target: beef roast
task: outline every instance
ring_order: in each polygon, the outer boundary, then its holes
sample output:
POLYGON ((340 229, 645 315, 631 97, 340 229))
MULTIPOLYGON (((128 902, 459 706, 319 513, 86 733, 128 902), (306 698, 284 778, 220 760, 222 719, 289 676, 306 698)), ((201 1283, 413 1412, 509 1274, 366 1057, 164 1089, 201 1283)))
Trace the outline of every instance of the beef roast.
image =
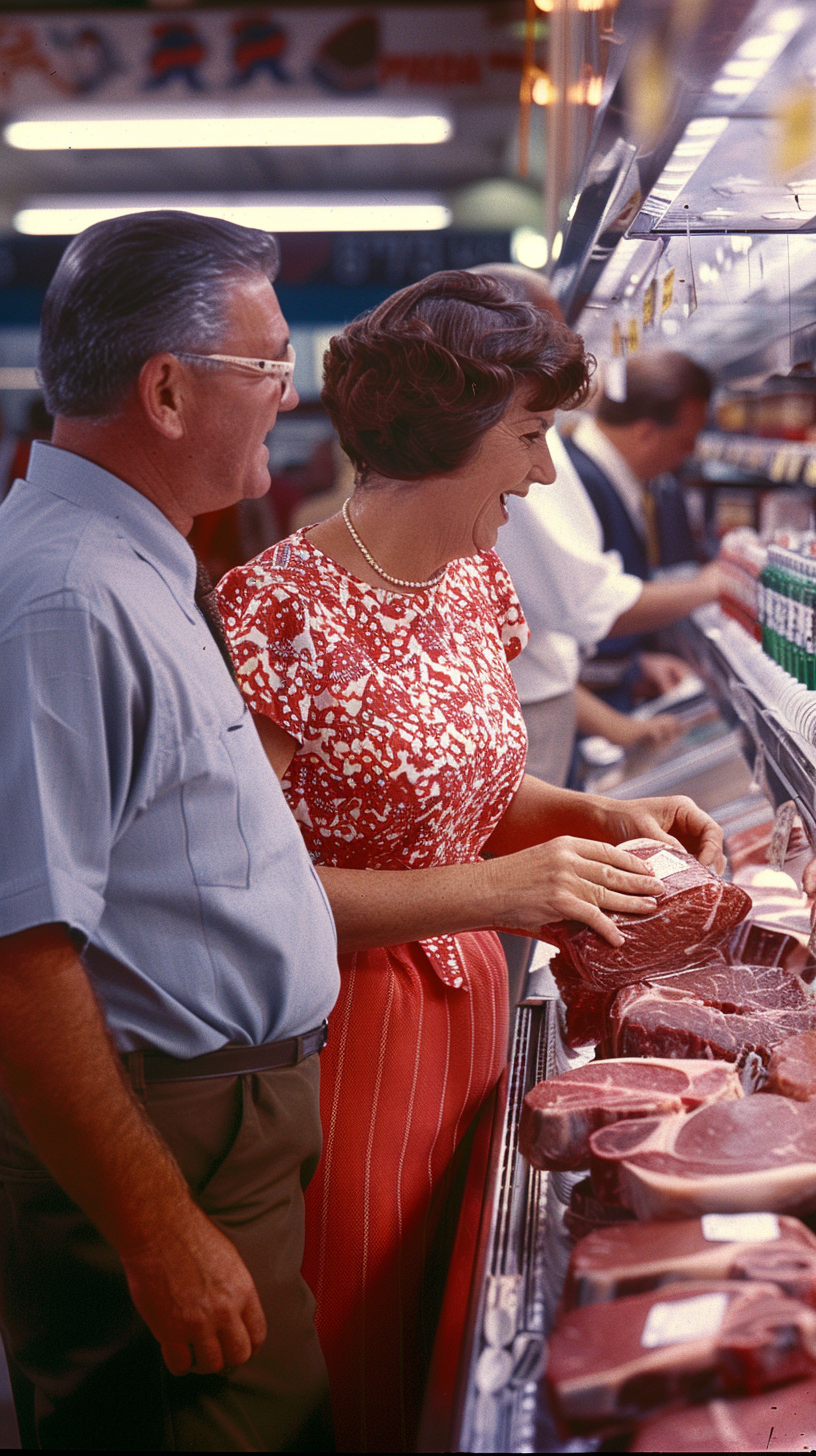
POLYGON ((609 1009, 605 1047, 613 1056, 710 1057, 734 1062, 741 1067, 752 1052, 767 1065, 773 1046, 800 1031, 816 1030, 816 1002, 797 975, 780 967, 728 966, 720 963, 669 978, 626 987, 617 993, 609 1009))
POLYGON ((519 1145, 523 1154, 536 1167, 565 1170, 589 1167, 589 1136, 593 1131, 619 1119, 642 1118, 657 1113, 678 1113, 723 1097, 734 1098, 743 1095, 736 1072, 725 1064, 702 1061, 621 1059, 596 1062, 566 1072, 538 1084, 525 1097, 520 1121, 519 1145))
POLYGON ((761 1209, 774 1212, 806 1212, 816 1207, 816 1101, 804 1103, 762 1092, 742 1099, 711 1104, 688 1114, 678 1113, 601 1128, 590 1136, 592 1182, 601 1200, 622 1202, 643 1219, 688 1217, 709 1212, 737 1212, 761 1209))
POLYGON ((816 1306, 816 1237, 798 1219, 762 1212, 730 1214, 709 1214, 693 1220, 619 1222, 587 1235, 572 1251, 564 1293, 564 1308, 603 1302, 689 1280, 712 1279, 743 1279, 775 1283, 783 1293, 816 1306))
POLYGON ((816 1313, 770 1284, 727 1281, 694 1281, 682 1286, 625 1297, 610 1305, 591 1305, 563 1315, 550 1340, 547 1378, 557 1419, 562 1427, 577 1433, 629 1424, 685 1399, 702 1400, 722 1394, 749 1393, 816 1371, 816 1313))
POLYGON ((813 1451, 816 1447, 816 1379, 806 1378, 788 1385, 754 1395, 712 1401, 667 1414, 641 1425, 628 1447, 628 1451, 645 1453, 770 1452, 813 1451))
POLYGON ((765 1090, 801 1101, 807 1101, 816 1096, 816 1028, 790 1037, 775 1048, 770 1057, 767 1082, 765 1090))
POLYGON ((750 908, 750 896, 739 887, 723 882, 713 871, 700 865, 690 854, 649 839, 637 839, 620 846, 646 863, 663 882, 665 890, 653 913, 642 916, 614 912, 611 917, 621 928, 626 938, 623 946, 615 948, 584 924, 564 920, 541 928, 540 937, 556 944, 573 970, 599 992, 644 980, 657 966, 669 973, 704 961, 712 949, 725 939, 750 908))

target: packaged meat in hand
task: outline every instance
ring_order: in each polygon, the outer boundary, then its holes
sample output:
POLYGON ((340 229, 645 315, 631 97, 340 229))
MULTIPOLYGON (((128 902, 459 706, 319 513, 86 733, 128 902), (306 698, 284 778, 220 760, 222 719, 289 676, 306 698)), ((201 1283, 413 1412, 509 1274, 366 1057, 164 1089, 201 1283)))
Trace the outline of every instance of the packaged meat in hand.
POLYGON ((804 1102, 816 1097, 816 1028, 791 1036, 776 1047, 770 1057, 766 1090, 778 1094, 804 1102))
POLYGON ((743 1096, 737 1072, 727 1064, 700 1060, 610 1059, 575 1068, 538 1084, 524 1098, 519 1131, 520 1152, 536 1167, 564 1170, 588 1168, 590 1157, 589 1136, 595 1130, 620 1119, 647 1118, 655 1114, 679 1113, 717 1099, 743 1096))
POLYGON ((775 1452, 811 1451, 816 1450, 816 1378, 805 1378, 788 1385, 751 1396, 715 1400, 666 1414, 641 1425, 627 1449, 632 1452, 666 1453, 775 1452))
POLYGON ((816 1209, 816 1101, 800 1102, 763 1092, 736 1100, 716 1102, 689 1113, 642 1119, 599 1129, 590 1135, 590 1162, 593 1184, 599 1198, 606 1202, 620 1201, 642 1219, 682 1218, 712 1212, 747 1212, 761 1209, 771 1212, 803 1213, 816 1209))
POLYGON ((722 1395, 753 1393, 816 1371, 816 1312, 780 1293, 774 1284, 721 1281, 693 1281, 681 1286, 624 1297, 610 1305, 592 1305, 570 1311, 560 1319, 550 1340, 547 1379, 556 1418, 563 1429, 577 1433, 623 1428, 686 1400, 699 1401, 722 1395))
POLYGON ((571 1256, 564 1293, 564 1308, 607 1302, 628 1295, 693 1280, 708 1279, 743 1279, 777 1284, 782 1293, 816 1306, 816 1236, 797 1219, 766 1212, 729 1214, 708 1214, 692 1220, 619 1222, 589 1234, 576 1245, 571 1256))
POLYGON ((615 948, 587 926, 575 921, 561 921, 541 927, 540 937, 556 945, 574 971, 598 991, 609 990, 697 964, 707 959, 712 949, 722 942, 750 910, 750 897, 744 890, 723 880, 685 851, 648 839, 636 839, 619 846, 643 861, 665 886, 655 911, 646 915, 614 913, 610 917, 625 935, 625 944, 615 948))

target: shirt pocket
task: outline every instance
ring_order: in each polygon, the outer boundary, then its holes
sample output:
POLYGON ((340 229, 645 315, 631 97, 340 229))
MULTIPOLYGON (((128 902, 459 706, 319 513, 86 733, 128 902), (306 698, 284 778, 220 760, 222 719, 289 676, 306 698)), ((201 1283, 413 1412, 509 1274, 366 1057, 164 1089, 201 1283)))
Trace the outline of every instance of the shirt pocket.
POLYGON ((250 855, 241 820, 241 768, 243 741, 252 731, 251 719, 247 709, 236 723, 213 727, 212 737, 198 739, 187 746, 186 766, 181 795, 187 845, 187 855, 196 884, 202 887, 248 888, 250 881, 250 855))

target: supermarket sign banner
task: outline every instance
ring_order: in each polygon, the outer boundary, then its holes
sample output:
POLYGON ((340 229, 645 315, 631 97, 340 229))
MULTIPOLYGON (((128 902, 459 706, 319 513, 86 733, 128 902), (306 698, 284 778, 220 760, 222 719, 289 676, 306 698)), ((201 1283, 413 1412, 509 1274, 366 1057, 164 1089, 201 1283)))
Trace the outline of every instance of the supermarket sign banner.
POLYGON ((219 99, 383 95, 458 95, 506 101, 517 96, 522 64, 522 38, 495 20, 499 7, 487 4, 387 10, 278 8, 222 11, 79 12, 32 16, 30 12, 0 16, 0 108, 10 109, 65 102, 201 98, 219 99))

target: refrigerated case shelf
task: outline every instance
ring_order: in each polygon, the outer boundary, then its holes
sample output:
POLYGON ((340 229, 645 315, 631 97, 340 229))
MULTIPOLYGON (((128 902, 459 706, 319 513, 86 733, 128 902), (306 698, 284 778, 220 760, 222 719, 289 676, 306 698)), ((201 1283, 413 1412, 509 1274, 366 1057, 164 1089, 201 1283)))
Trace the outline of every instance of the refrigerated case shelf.
POLYGON ((571 1247, 563 1227, 563 1215, 576 1175, 546 1173, 531 1167, 518 1151, 518 1126, 524 1095, 537 1083, 569 1066, 560 1033, 558 1002, 532 996, 516 1008, 511 1055, 493 1106, 487 1159, 472 1157, 465 1197, 465 1217, 454 1250, 427 1389, 419 1449, 483 1452, 559 1451, 591 1449, 572 1442, 565 1446, 556 1432, 541 1385, 546 1340, 553 1323, 571 1247), (479 1234, 474 1236, 472 1202, 480 1203, 479 1234))
POLYGON ((722 629, 724 622, 718 608, 706 608, 677 626, 674 631, 676 645, 705 682, 723 717, 738 734, 742 749, 757 783, 775 808, 792 799, 796 804, 811 845, 816 849, 816 746, 809 742, 750 678, 732 641, 726 641, 722 629))

